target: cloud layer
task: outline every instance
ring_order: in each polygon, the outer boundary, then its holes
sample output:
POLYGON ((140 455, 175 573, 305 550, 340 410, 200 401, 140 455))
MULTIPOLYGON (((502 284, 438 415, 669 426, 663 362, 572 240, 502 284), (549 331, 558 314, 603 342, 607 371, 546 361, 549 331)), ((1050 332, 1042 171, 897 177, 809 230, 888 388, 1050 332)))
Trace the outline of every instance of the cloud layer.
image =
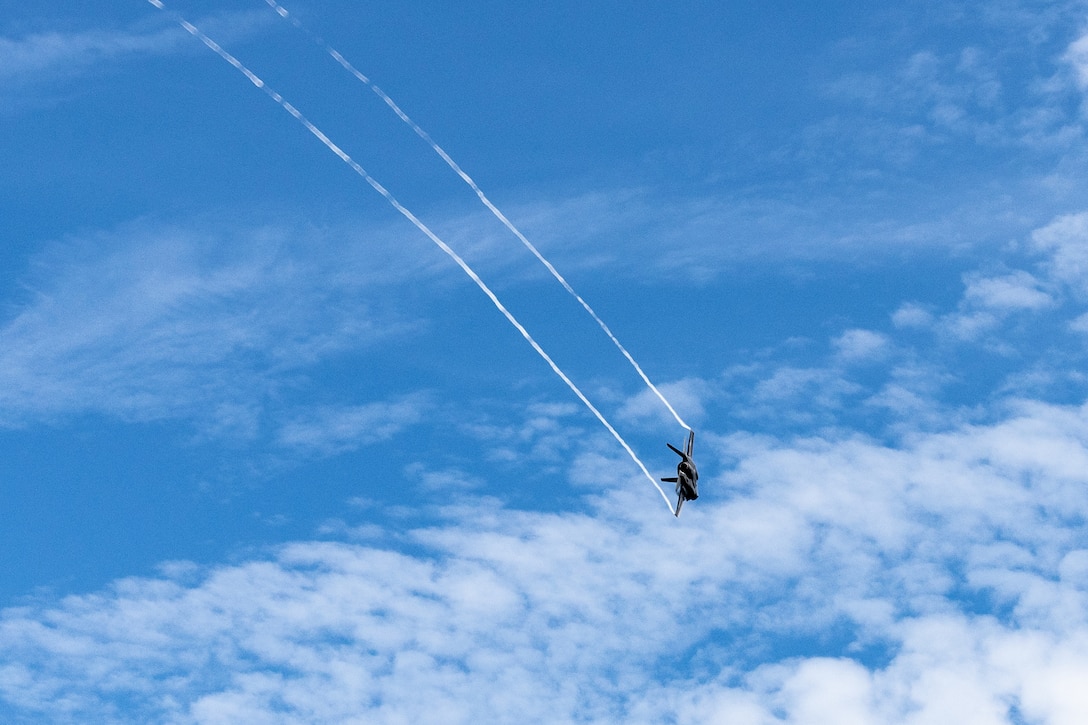
MULTIPOLYGON (((814 723, 1075 722, 1088 704, 1076 683, 1088 675, 1088 487, 1088 407, 1005 394, 966 411, 930 393, 929 407, 947 413, 940 427, 911 409, 886 442, 845 427, 794 436, 701 431, 702 467, 710 472, 703 497, 678 521, 663 515, 646 486, 581 439, 570 477, 577 480, 592 461, 594 491, 583 513, 526 512, 463 491, 468 477, 453 469, 420 476, 462 482, 435 489, 446 505, 396 524, 329 527, 330 539, 283 544, 236 563, 202 568, 180 562, 165 565, 160 577, 120 580, 105 591, 8 608, 0 620, 0 696, 10 719, 194 722, 467 722, 474 721, 814 723)), ((922 316, 900 310, 895 322, 939 330, 956 316, 988 309, 997 320, 983 338, 951 337, 950 345, 990 345, 1018 339, 1010 314, 1075 316, 1081 278, 1070 258, 1085 241, 1076 215, 1059 218, 1031 237, 1043 256, 1028 270, 967 274, 959 310, 922 316)), ((784 365, 753 388, 768 410, 798 405, 790 385, 844 385, 860 392, 879 385, 849 378, 873 365, 901 366, 906 343, 894 333, 848 328, 828 340, 827 365, 806 374, 784 365)), ((419 402, 408 399, 385 406, 320 411, 284 430, 287 446, 333 446, 414 421, 419 402)), ((711 405, 731 379, 684 382, 675 389, 711 405)), ((527 410, 534 430, 548 432, 570 406, 527 410)), ((645 414, 637 397, 624 408, 633 420, 645 414)), ((813 410, 832 404, 810 395, 813 410)))
POLYGON ((181 722, 463 722, 523 718, 570 722, 816 722, 944 722, 956 712, 972 723, 1015 723, 1014 711, 1031 721, 1069 724, 1084 705, 1079 688, 1061 686, 1088 675, 1088 539, 1082 531, 1088 507, 1082 472, 1088 467, 1088 409, 1026 403, 999 422, 917 437, 902 446, 886 446, 861 438, 776 440, 739 436, 718 439, 715 453, 739 461, 732 473, 707 484, 711 495, 677 522, 667 519, 629 482, 608 477, 611 489, 590 516, 495 509, 473 500, 444 510, 443 523, 396 532, 363 527, 357 540, 298 542, 276 547, 266 557, 205 570, 174 563, 161 578, 118 581, 109 591, 5 610, 0 628, 0 687, 9 715, 30 718, 181 722))

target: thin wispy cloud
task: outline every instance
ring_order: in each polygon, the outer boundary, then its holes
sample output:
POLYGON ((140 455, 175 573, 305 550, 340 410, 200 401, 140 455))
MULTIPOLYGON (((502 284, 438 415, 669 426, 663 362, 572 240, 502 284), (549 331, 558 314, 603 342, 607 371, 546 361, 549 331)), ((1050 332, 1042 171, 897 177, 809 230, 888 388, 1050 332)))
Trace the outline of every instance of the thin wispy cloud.
POLYGON ((92 31, 66 34, 55 32, 32 35, 20 39, 0 38, 0 82, 28 81, 57 73, 69 74, 101 61, 132 54, 160 54, 172 52, 178 44, 179 34, 169 30, 146 34, 135 34, 122 32, 92 31))
POLYGON ((728 414, 748 424, 808 426, 868 426, 870 430, 897 430, 902 426, 942 426, 960 419, 963 411, 956 408, 987 390, 1065 400, 1082 388, 1083 352, 1071 334, 1085 329, 1080 255, 1086 240, 1079 213, 1064 215, 1027 234, 1022 246, 1029 254, 1017 260, 1024 268, 1014 268, 1011 261, 995 273, 993 257, 981 268, 962 274, 958 298, 946 308, 921 301, 904 302, 890 312, 884 324, 868 328, 846 327, 825 337, 800 338, 772 349, 750 351, 746 359, 723 370, 719 378, 688 381, 684 387, 701 393, 703 406, 723 405, 728 414), (988 359, 984 385, 971 379, 972 371, 963 369, 963 357, 981 354, 988 359), (964 400, 954 400, 956 390, 972 390, 964 400), (1042 333, 1048 335, 1046 344, 1039 343, 1042 333))
POLYGON ((388 336, 410 332, 418 321, 400 316, 396 310, 376 311, 374 303, 404 275, 427 274, 426 268, 401 264, 398 273, 388 273, 380 251, 397 238, 364 233, 365 244, 354 244, 335 233, 331 240, 312 230, 278 227, 210 231, 141 223, 126 229, 61 244, 38 259, 21 302, 13 302, 0 330, 0 414, 6 425, 65 418, 88 411, 132 420, 201 417, 220 411, 262 407, 283 371, 303 369, 341 351, 366 347, 388 336))
MULTIPOLYGON (((39 82, 77 77, 86 73, 99 63, 153 56, 160 56, 192 51, 184 35, 175 28, 141 28, 124 29, 93 29, 63 32, 55 31, 33 33, 19 37, 0 37, 0 87, 15 85, 23 86, 39 82)), ((263 14, 251 11, 208 18, 205 23, 224 36, 236 40, 251 34, 267 22, 263 14)))
POLYGON ((326 456, 353 450, 361 446, 389 440, 409 426, 420 421, 430 406, 426 394, 415 394, 393 401, 351 406, 322 406, 306 411, 301 417, 287 422, 281 426, 276 436, 279 444, 297 451, 326 456))
POLYGON ((1088 90, 1088 35, 1084 35, 1069 45, 1064 58, 1072 67, 1076 75, 1077 86, 1083 91, 1088 90))
MULTIPOLYGON (((920 154, 933 153, 957 137, 982 147, 1017 147, 1038 152, 1064 152, 1083 144, 1085 129, 1075 101, 1080 84, 1083 39, 1070 39, 1070 29, 1083 19, 1084 4, 1051 5, 1048 10, 1020 8, 1020 13, 989 12, 976 8, 995 34, 987 42, 976 37, 966 43, 956 38, 935 38, 919 47, 880 46, 884 52, 900 53, 895 72, 851 70, 825 82, 827 98, 846 104, 839 109, 853 113, 861 143, 876 154, 883 153, 874 145, 883 142, 894 161, 915 161, 920 154), (1010 73, 1014 67, 1031 67, 1029 74, 1010 73)), ((831 119, 813 127, 812 140, 849 131, 831 119)), ((963 21, 953 13, 937 26, 949 31, 963 21)))

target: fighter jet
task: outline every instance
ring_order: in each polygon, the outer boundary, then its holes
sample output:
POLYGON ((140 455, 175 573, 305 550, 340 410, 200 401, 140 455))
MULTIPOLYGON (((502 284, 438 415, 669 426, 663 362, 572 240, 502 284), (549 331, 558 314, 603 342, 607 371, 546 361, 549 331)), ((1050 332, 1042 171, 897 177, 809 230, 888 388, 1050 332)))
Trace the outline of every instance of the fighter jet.
POLYGON ((698 498, 698 472, 692 457, 694 439, 695 435, 693 429, 689 434, 684 452, 668 443, 666 445, 683 459, 678 464, 676 477, 661 478, 662 481, 675 483, 678 500, 675 511, 675 516, 679 516, 682 505, 687 500, 694 500, 698 498))

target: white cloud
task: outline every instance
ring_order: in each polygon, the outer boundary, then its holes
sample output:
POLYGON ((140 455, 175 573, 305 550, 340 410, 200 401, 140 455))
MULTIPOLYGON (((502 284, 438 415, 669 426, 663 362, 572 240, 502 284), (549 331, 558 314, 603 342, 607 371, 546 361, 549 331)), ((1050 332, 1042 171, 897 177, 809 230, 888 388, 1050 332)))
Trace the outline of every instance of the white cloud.
MULTIPOLYGON (((662 279, 684 279, 697 287, 737 272, 739 265, 759 266, 794 260, 853 259, 861 250, 878 258, 894 255, 922 256, 942 249, 984 246, 996 236, 1009 234, 1006 208, 988 208, 994 200, 955 198, 955 208, 920 219, 906 219, 901 211, 850 208, 842 198, 825 196, 818 190, 805 188, 805 201, 712 196, 678 199, 662 198, 645 189, 616 188, 603 192, 577 194, 550 201, 504 205, 504 211, 578 289, 580 275, 598 274, 603 268, 611 275, 659 285, 662 279), (890 225, 883 215, 895 213, 898 222, 890 225), (971 226, 970 242, 965 240, 964 224, 971 226)), ((450 241, 470 249, 474 263, 497 264, 486 256, 493 250, 510 249, 507 237, 486 232, 485 216, 469 216, 459 221, 450 241)), ((526 254, 518 270, 507 261, 502 273, 540 276, 546 273, 526 254)))
POLYGON ((836 712, 836 722, 924 723, 954 716, 965 722, 1012 723, 1010 705, 1042 723, 1068 724, 1084 705, 1075 683, 1088 672, 1088 591, 1084 587, 1086 537, 1080 523, 1088 512, 1088 409, 1024 403, 996 423, 915 436, 896 448, 863 439, 704 437, 704 456, 727 455, 740 462, 725 476, 707 472, 704 496, 677 521, 663 513, 642 481, 599 469, 608 490, 591 514, 537 513, 474 505, 447 506, 443 523, 389 533, 383 545, 371 523, 364 544, 332 541, 285 544, 264 557, 196 572, 175 563, 158 578, 121 580, 103 592, 10 608, 0 618, 0 714, 47 719, 196 722, 288 720, 298 721, 445 722, 532 720, 603 722, 818 722, 836 712), (772 654, 779 642, 804 637, 809 652, 772 654), (397 552, 392 542, 407 537, 410 548, 397 552))
POLYGON ((1031 239, 1036 249, 1049 255, 1049 260, 1046 265, 1049 273, 1058 281, 1064 282, 1081 292, 1088 290, 1088 211, 1060 216, 1042 228, 1033 232, 1031 239))
POLYGON ((770 376, 758 382, 752 391, 752 400, 757 403, 772 403, 777 405, 785 401, 795 401, 803 399, 822 408, 841 408, 843 397, 861 392, 860 386, 843 378, 838 371, 828 368, 804 368, 784 366, 775 370, 770 376))
POLYGON ((429 491, 446 493, 469 490, 478 488, 482 485, 482 481, 462 471, 454 469, 430 470, 422 463, 412 463, 405 468, 405 477, 410 480, 417 481, 425 489, 429 491))
POLYGON ((1070 329, 1079 333, 1088 333, 1088 313, 1085 313, 1073 319, 1069 324, 1070 329))
POLYGON ((1058 4, 1048 9, 1015 7, 1014 2, 993 13, 990 9, 935 20, 929 7, 926 27, 963 27, 965 18, 970 17, 973 31, 984 25, 991 37, 984 41, 978 33, 966 34, 975 43, 936 51, 928 38, 904 36, 913 42, 900 46, 894 42, 881 48, 879 66, 866 71, 866 57, 858 58, 849 72, 825 82, 821 88, 828 98, 840 104, 840 113, 849 117, 834 116, 811 126, 809 135, 825 153, 838 153, 833 145, 849 138, 851 150, 900 168, 956 141, 1007 151, 1013 147, 1038 153, 1079 147, 1083 140, 1083 121, 1069 110, 1079 80, 1083 90, 1084 40, 1075 41, 1063 55, 1041 38, 1061 39, 1083 16, 1076 3, 1058 4), (882 66, 890 58, 895 71, 882 66), (1073 66, 1075 78, 1069 78, 1068 67, 1073 66), (1016 72, 1031 67, 1031 73, 1016 72))
POLYGON ((181 36, 171 29, 148 34, 102 31, 89 31, 68 34, 53 32, 34 35, 19 39, 0 38, 0 80, 8 81, 59 72, 66 75, 96 61, 134 53, 152 54, 169 53, 176 47, 181 36))
POLYGON ((1078 86, 1082 91, 1088 90, 1088 34, 1082 36, 1070 44, 1063 59, 1072 66, 1075 73, 1078 86))
POLYGON ((933 322, 933 316, 931 312, 921 305, 914 303, 905 303, 894 312, 891 319, 894 326, 898 328, 922 328, 929 327, 933 322))
POLYGON ((1040 289, 1040 282, 1028 273, 1021 270, 998 277, 985 277, 971 274, 966 281, 965 300, 973 305, 985 308, 1005 311, 1020 310, 1038 310, 1052 305, 1054 301, 1050 295, 1040 289))
POLYGON ((832 341, 840 359, 846 362, 862 362, 878 360, 884 357, 888 352, 890 341, 886 335, 871 330, 859 329, 851 329, 844 332, 832 341))
POLYGON ((395 309, 377 315, 370 301, 408 274, 425 275, 425 270, 402 263, 396 273, 387 273, 381 260, 382 247, 393 242, 385 231, 374 232, 367 247, 286 226, 249 229, 184 230, 153 224, 135 224, 125 229, 60 244, 35 260, 33 274, 26 279, 27 293, 0 325, 0 423, 11 425, 87 412, 103 413, 127 419, 198 418, 211 430, 253 432, 266 397, 285 371, 301 369, 333 353, 366 346, 386 336, 411 331, 416 323, 398 319, 395 309))
MULTIPOLYGON (((53 31, 33 34, 20 38, 0 38, 0 84, 25 83, 56 78, 69 78, 85 72, 98 63, 130 56, 147 55, 167 55, 183 49, 196 49, 191 38, 178 28, 171 26, 165 29, 147 30, 89 30, 74 32, 53 31)), ((234 13, 202 20, 200 25, 226 42, 239 39, 269 22, 265 12, 251 12, 234 13)))
POLYGON ((873 721, 871 674, 863 667, 854 662, 844 659, 812 658, 800 662, 776 694, 775 701, 780 708, 790 713, 791 719, 801 722, 835 722, 844 725, 865 725, 873 721))
MULTIPOLYGON (((918 302, 903 303, 892 313, 888 329, 847 328, 831 338, 831 354, 813 360, 811 347, 785 345, 748 356, 753 362, 729 367, 718 382, 701 381, 700 399, 704 408, 728 400, 728 413, 742 420, 792 425, 842 425, 846 414, 856 419, 893 414, 894 420, 882 420, 887 430, 901 430, 902 426, 938 429, 965 415, 966 408, 950 409, 940 398, 954 389, 969 390, 978 385, 962 356, 981 353, 991 356, 992 366, 983 376, 1000 375, 1000 381, 986 384, 997 395, 1065 396, 1085 386, 1077 349, 1064 349, 1064 330, 1088 331, 1088 314, 1065 319, 1071 301, 1060 281, 1077 279, 1081 273, 1075 260, 1081 245, 1082 214, 1065 215, 1029 234, 1034 250, 1046 253, 1033 272, 1017 268, 999 273, 976 270, 963 274, 963 292, 950 311, 918 302), (1039 335, 1053 332, 1047 347, 1040 347, 1039 335)), ((631 402, 651 410, 654 401, 644 393, 631 402)))
MULTIPOLYGON (((703 417, 705 400, 712 393, 706 382, 699 379, 691 378, 678 381, 656 384, 657 388, 683 419, 693 425, 703 417)), ((670 424, 674 422, 672 415, 653 391, 647 388, 628 400, 621 408, 618 414, 619 418, 628 421, 652 421, 656 425, 661 423, 670 424)))
MULTIPOLYGON (((995 349, 1008 352, 1009 348, 999 341, 1003 328, 1016 313, 1037 313, 1058 306, 1061 300, 1058 282, 1079 286, 1082 274, 1088 270, 1088 256, 1080 249, 1083 245, 1078 236, 1084 215, 1063 216, 1030 234, 1035 250, 1047 253, 1047 259, 1040 264, 1043 273, 1040 278, 1022 269, 995 276, 977 270, 964 275, 964 291, 956 310, 940 317, 936 324, 938 330, 961 342, 985 341, 995 349)), ((893 322, 900 327, 919 327, 928 324, 927 312, 915 305, 906 305, 893 315, 893 322)))
POLYGON ((356 449, 360 446, 388 440, 409 426, 421 420, 429 406, 428 398, 422 394, 414 394, 392 401, 377 402, 351 406, 322 406, 307 411, 300 417, 289 421, 281 426, 277 435, 277 442, 283 446, 320 455, 331 455, 356 449))

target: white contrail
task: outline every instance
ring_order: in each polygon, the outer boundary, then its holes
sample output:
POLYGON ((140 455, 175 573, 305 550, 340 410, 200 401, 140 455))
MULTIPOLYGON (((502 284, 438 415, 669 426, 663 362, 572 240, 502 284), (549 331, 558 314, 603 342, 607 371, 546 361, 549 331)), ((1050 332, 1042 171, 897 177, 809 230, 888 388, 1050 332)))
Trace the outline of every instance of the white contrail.
POLYGON ((274 0, 264 1, 282 17, 307 34, 344 68, 370 89, 395 112, 397 116, 431 147, 460 178, 473 190, 480 200, 502 224, 521 241, 524 246, 542 263, 567 292, 575 298, 618 348, 652 392, 656 395, 682 427, 691 430, 664 396, 653 383, 607 325, 558 271, 508 218, 495 206, 474 181, 431 136, 416 123, 383 91, 364 74, 355 68, 343 55, 312 33, 290 14, 288 10, 274 0))
MULTIPOLYGON (((494 305, 519 332, 540 356, 616 439, 662 496, 670 510, 674 512, 671 501, 632 449, 615 429, 534 339, 526 329, 507 309, 494 293, 462 258, 417 217, 405 207, 383 186, 297 109, 237 59, 195 26, 179 16, 175 16, 177 21, 183 28, 245 76, 253 85, 263 91, 293 117, 363 179, 392 206, 422 232, 455 262, 489 298, 494 305)), ((147 0, 151 4, 162 11, 166 9, 160 0, 147 0)))

